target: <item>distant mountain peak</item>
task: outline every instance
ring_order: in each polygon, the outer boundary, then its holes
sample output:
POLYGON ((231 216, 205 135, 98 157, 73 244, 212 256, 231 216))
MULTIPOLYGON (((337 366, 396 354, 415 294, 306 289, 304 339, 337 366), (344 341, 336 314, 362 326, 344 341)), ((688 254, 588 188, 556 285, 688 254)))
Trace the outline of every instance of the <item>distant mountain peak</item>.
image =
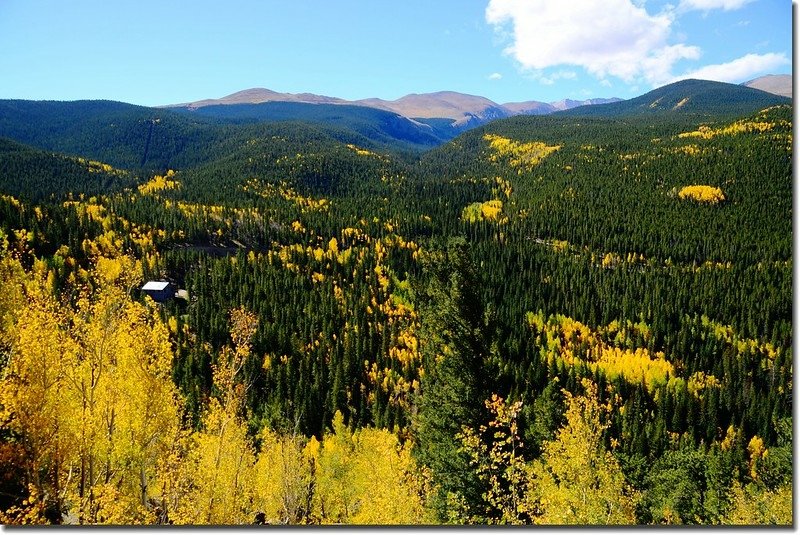
POLYGON ((484 97, 449 91, 440 91, 432 93, 409 94, 392 101, 377 99, 366 99, 353 102, 355 104, 379 107, 390 110, 407 117, 418 118, 448 118, 458 122, 471 117, 480 119, 504 117, 513 115, 496 103, 484 97))
POLYGON ((206 99, 198 101, 180 104, 165 106, 168 107, 178 107, 194 109, 207 106, 220 105, 247 104, 258 104, 266 102, 288 102, 311 103, 342 104, 348 103, 348 101, 342 99, 309 93, 291 94, 293 93, 282 93, 264 88, 251 88, 236 92, 218 99, 206 99))
POLYGON ((792 75, 785 74, 777 75, 770 74, 743 83, 742 85, 764 91, 770 93, 791 98, 793 97, 793 84, 792 75))

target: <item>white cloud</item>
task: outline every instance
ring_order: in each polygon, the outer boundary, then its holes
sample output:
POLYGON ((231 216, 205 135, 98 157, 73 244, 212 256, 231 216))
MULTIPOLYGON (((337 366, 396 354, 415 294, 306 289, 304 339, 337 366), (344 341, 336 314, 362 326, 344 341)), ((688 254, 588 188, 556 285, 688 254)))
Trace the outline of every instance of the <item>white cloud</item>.
POLYGON ((744 82, 763 74, 771 72, 778 68, 791 63, 785 54, 769 53, 765 54, 749 54, 724 64, 708 65, 674 78, 673 81, 692 78, 719 81, 723 82, 738 83, 744 82))
MULTIPOLYGON (((612 76, 631 82, 642 79, 653 85, 670 79, 672 66, 681 59, 697 59, 701 53, 698 47, 668 44, 674 14, 670 10, 651 16, 645 8, 629 0, 571 0, 560 2, 549 0, 490 0, 485 13, 487 22, 503 33, 510 27, 511 43, 504 51, 519 62, 523 69, 536 72, 556 66, 567 65, 582 67, 595 77, 602 79, 612 76)), ((542 73, 539 77, 546 80, 547 76, 542 73)))
POLYGON ((488 80, 493 80, 491 81, 503 79, 502 78, 502 74, 495 72, 494 72, 487 77, 488 80))
POLYGON ((564 79, 569 80, 573 80, 577 78, 577 74, 573 71, 567 70, 559 70, 559 71, 546 75, 540 72, 535 74, 534 78, 539 80, 539 82, 545 85, 552 85, 558 80, 564 79))
POLYGON ((680 10, 697 10, 708 11, 714 9, 722 9, 725 11, 729 11, 738 9, 755 0, 681 0, 679 7, 680 10))

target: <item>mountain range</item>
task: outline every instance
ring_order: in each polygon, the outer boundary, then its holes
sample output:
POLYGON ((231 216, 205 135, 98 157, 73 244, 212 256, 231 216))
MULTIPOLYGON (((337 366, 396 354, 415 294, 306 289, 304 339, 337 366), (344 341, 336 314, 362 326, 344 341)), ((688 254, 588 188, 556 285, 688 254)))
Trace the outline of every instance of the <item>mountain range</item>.
MULTIPOLYGON (((623 101, 619 98, 599 98, 583 100, 564 99, 552 102, 545 102, 534 100, 499 104, 485 97, 450 91, 407 95, 395 100, 386 100, 378 98, 351 100, 309 93, 283 93, 263 88, 251 88, 216 99, 205 99, 187 103, 168 105, 163 107, 195 111, 202 108, 226 105, 259 104, 273 102, 309 104, 362 106, 391 112, 430 125, 429 119, 451 119, 449 126, 458 132, 497 119, 520 115, 543 115, 590 105, 606 104, 623 101)), ((744 86, 782 96, 792 97, 792 75, 768 75, 740 84, 744 86)))
POLYGON ((651 118, 690 123, 697 120, 716 121, 753 113, 771 106, 792 103, 791 99, 747 86, 700 80, 683 80, 654 90, 635 98, 601 104, 594 101, 576 107, 576 101, 545 104, 531 102, 495 106, 489 99, 447 92, 424 95, 410 95, 396 101, 375 101, 389 108, 387 102, 411 115, 426 113, 429 117, 412 118, 395 111, 320 97, 315 104, 311 95, 293 95, 296 101, 275 100, 289 96, 264 90, 244 92, 223 100, 228 104, 209 101, 170 107, 151 108, 110 101, 46 101, 0 100, 0 136, 40 149, 90 157, 119 167, 148 169, 181 168, 191 163, 210 161, 241 146, 244 141, 275 135, 274 129, 279 128, 312 138, 316 136, 330 137, 342 143, 414 157, 454 138, 465 131, 497 119, 522 123, 535 117, 556 121, 563 115, 603 118, 651 118), (265 97, 274 99, 258 103, 245 103, 265 97), (449 113, 452 117, 435 117, 449 113), (551 108, 564 108, 552 113, 551 108))
POLYGON ((499 104, 487 98, 451 91, 407 95, 395 100, 372 98, 351 101, 335 97, 305 93, 282 93, 263 88, 251 88, 217 99, 207 99, 186 103, 163 106, 167 108, 181 108, 194 111, 204 107, 224 105, 257 104, 269 102, 285 102, 311 104, 350 105, 374 108, 392 112, 413 119, 452 119, 454 127, 518 115, 534 115, 547 114, 586 105, 603 104, 623 100, 618 98, 579 100, 566 99, 549 103, 537 101, 530 101, 499 104))

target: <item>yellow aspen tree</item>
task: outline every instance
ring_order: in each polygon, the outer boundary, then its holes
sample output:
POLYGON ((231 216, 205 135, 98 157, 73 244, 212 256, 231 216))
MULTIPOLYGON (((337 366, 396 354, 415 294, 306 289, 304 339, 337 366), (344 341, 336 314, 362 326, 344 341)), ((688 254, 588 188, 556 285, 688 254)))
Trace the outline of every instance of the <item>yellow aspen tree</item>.
POLYGON ((394 434, 385 429, 363 428, 353 433, 344 425, 341 413, 337 411, 332 422, 332 432, 325 435, 320 450, 316 475, 317 481, 314 503, 315 514, 321 523, 404 525, 432 522, 425 512, 424 501, 427 490, 427 480, 411 456, 409 444, 401 445, 394 434))
POLYGON ((252 523, 254 518, 253 499, 253 481, 255 454, 247 433, 246 424, 242 414, 244 397, 248 386, 241 383, 240 374, 251 349, 251 341, 258 325, 257 316, 241 307, 232 311, 230 317, 231 336, 235 348, 225 347, 213 369, 213 381, 217 396, 211 399, 202 423, 202 430, 193 434, 189 440, 184 476, 177 478, 191 482, 186 493, 178 499, 174 509, 174 521, 178 523, 231 525, 252 523))
POLYGON ((5 364, 10 353, 11 339, 11 331, 16 319, 16 312, 22 309, 25 301, 24 288, 25 282, 28 278, 19 260, 12 257, 8 250, 8 241, 6 236, 0 229, 0 286, 3 290, 0 294, 0 354, 5 356, 0 365, 5 364))
POLYGON ((186 491, 176 503, 169 518, 177 524, 208 524, 225 525, 248 524, 253 522, 252 494, 254 454, 242 419, 225 411, 225 407, 216 399, 212 397, 208 411, 203 420, 203 430, 191 435, 188 454, 183 464, 184 478, 188 483, 186 491))
POLYGON ((472 465, 487 488, 485 495, 488 506, 486 514, 479 519, 465 518, 465 522, 480 521, 492 524, 519 524, 528 523, 530 519, 525 500, 528 484, 527 465, 522 455, 523 444, 518 433, 517 417, 522 407, 521 401, 507 404, 502 397, 493 394, 491 399, 484 402, 493 419, 486 425, 480 425, 479 432, 465 427, 460 436, 465 450, 470 456, 472 465), (482 437, 488 437, 489 445, 484 441, 482 437))
POLYGON ((636 497, 635 492, 629 488, 619 465, 611 453, 605 450, 602 441, 602 433, 607 424, 602 423, 603 416, 611 409, 598 403, 596 384, 584 379, 583 384, 586 393, 582 396, 573 396, 566 391, 567 400, 566 423, 558 432, 555 439, 544 443, 542 458, 532 463, 526 508, 532 514, 534 523, 554 525, 580 524, 587 525, 616 524, 635 524, 634 507, 636 497))
POLYGON ((46 290, 46 271, 38 270, 26 286, 26 299, 13 321, 11 358, 3 378, 2 405, 11 417, 8 427, 21 437, 30 460, 32 493, 27 503, 49 509, 48 518, 38 521, 96 523, 152 522, 150 491, 159 458, 164 455, 180 422, 180 400, 170 376, 172 353, 167 330, 154 311, 132 301, 126 290, 134 283, 137 271, 134 260, 124 257, 107 261, 92 273, 93 292, 82 297, 75 308, 59 304, 46 290))
POLYGON ((354 461, 352 484, 356 490, 358 508, 354 510, 349 522, 355 524, 405 525, 429 523, 433 520, 427 516, 424 505, 427 488, 426 480, 411 455, 410 444, 401 445, 394 434, 385 429, 363 428, 356 432, 356 454, 354 461))
POLYGON ((157 500, 152 491, 157 479, 156 469, 160 459, 169 453, 173 438, 180 425, 181 400, 171 377, 172 353, 168 330, 154 309, 132 301, 126 291, 136 283, 134 261, 126 256, 110 261, 119 264, 119 268, 108 263, 94 274, 94 293, 80 300, 72 324, 73 335, 79 348, 77 361, 69 376, 70 392, 77 413, 73 421, 79 446, 80 470, 74 498, 79 522, 133 523, 154 521, 150 499, 157 500))
POLYGON ((356 445, 353 440, 352 434, 344 424, 341 411, 336 411, 332 423, 332 433, 327 433, 322 442, 319 453, 319 461, 317 473, 317 487, 314 499, 315 512, 322 523, 327 524, 347 523, 353 512, 357 501, 356 490, 352 484, 353 459, 356 445))
POLYGON ((744 526, 767 525, 789 526, 793 525, 793 511, 792 502, 793 490, 791 482, 785 483, 774 490, 770 490, 756 484, 749 484, 743 487, 738 481, 734 481, 731 491, 731 508, 727 515, 722 519, 722 524, 744 526))
POLYGON ((3 427, 15 434, 20 442, 26 461, 26 478, 31 493, 26 500, 28 506, 8 513, 2 521, 11 523, 26 522, 34 523, 60 522, 71 474, 74 468, 76 438, 71 423, 75 408, 67 395, 67 376, 75 364, 77 349, 64 327, 68 314, 44 289, 45 283, 42 277, 36 277, 26 284, 24 305, 14 314, 13 324, 5 331, 10 347, 0 386, 0 405, 3 415, 3 427), (49 519, 44 518, 44 510, 49 507, 52 511, 49 519))
POLYGON ((265 428, 261 436, 261 445, 255 469, 256 508, 264 517, 265 524, 301 524, 316 523, 319 519, 312 517, 312 506, 316 485, 315 475, 320 447, 318 441, 313 437, 308 441, 298 435, 282 435, 265 428))

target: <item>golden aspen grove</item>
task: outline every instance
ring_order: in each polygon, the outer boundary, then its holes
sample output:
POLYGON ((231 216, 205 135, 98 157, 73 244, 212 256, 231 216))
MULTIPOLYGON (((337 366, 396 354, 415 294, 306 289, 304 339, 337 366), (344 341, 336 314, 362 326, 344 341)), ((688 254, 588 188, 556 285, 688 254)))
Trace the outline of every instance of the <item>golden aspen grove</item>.
POLYGON ((686 79, 628 101, 496 120, 434 139, 444 123, 393 131, 388 111, 347 105, 267 103, 164 109, 104 101, 49 102, 0 100, 0 522, 9 525, 603 525, 793 525, 792 101, 743 86, 686 79), (319 119, 325 112, 337 116, 336 124, 319 119))

